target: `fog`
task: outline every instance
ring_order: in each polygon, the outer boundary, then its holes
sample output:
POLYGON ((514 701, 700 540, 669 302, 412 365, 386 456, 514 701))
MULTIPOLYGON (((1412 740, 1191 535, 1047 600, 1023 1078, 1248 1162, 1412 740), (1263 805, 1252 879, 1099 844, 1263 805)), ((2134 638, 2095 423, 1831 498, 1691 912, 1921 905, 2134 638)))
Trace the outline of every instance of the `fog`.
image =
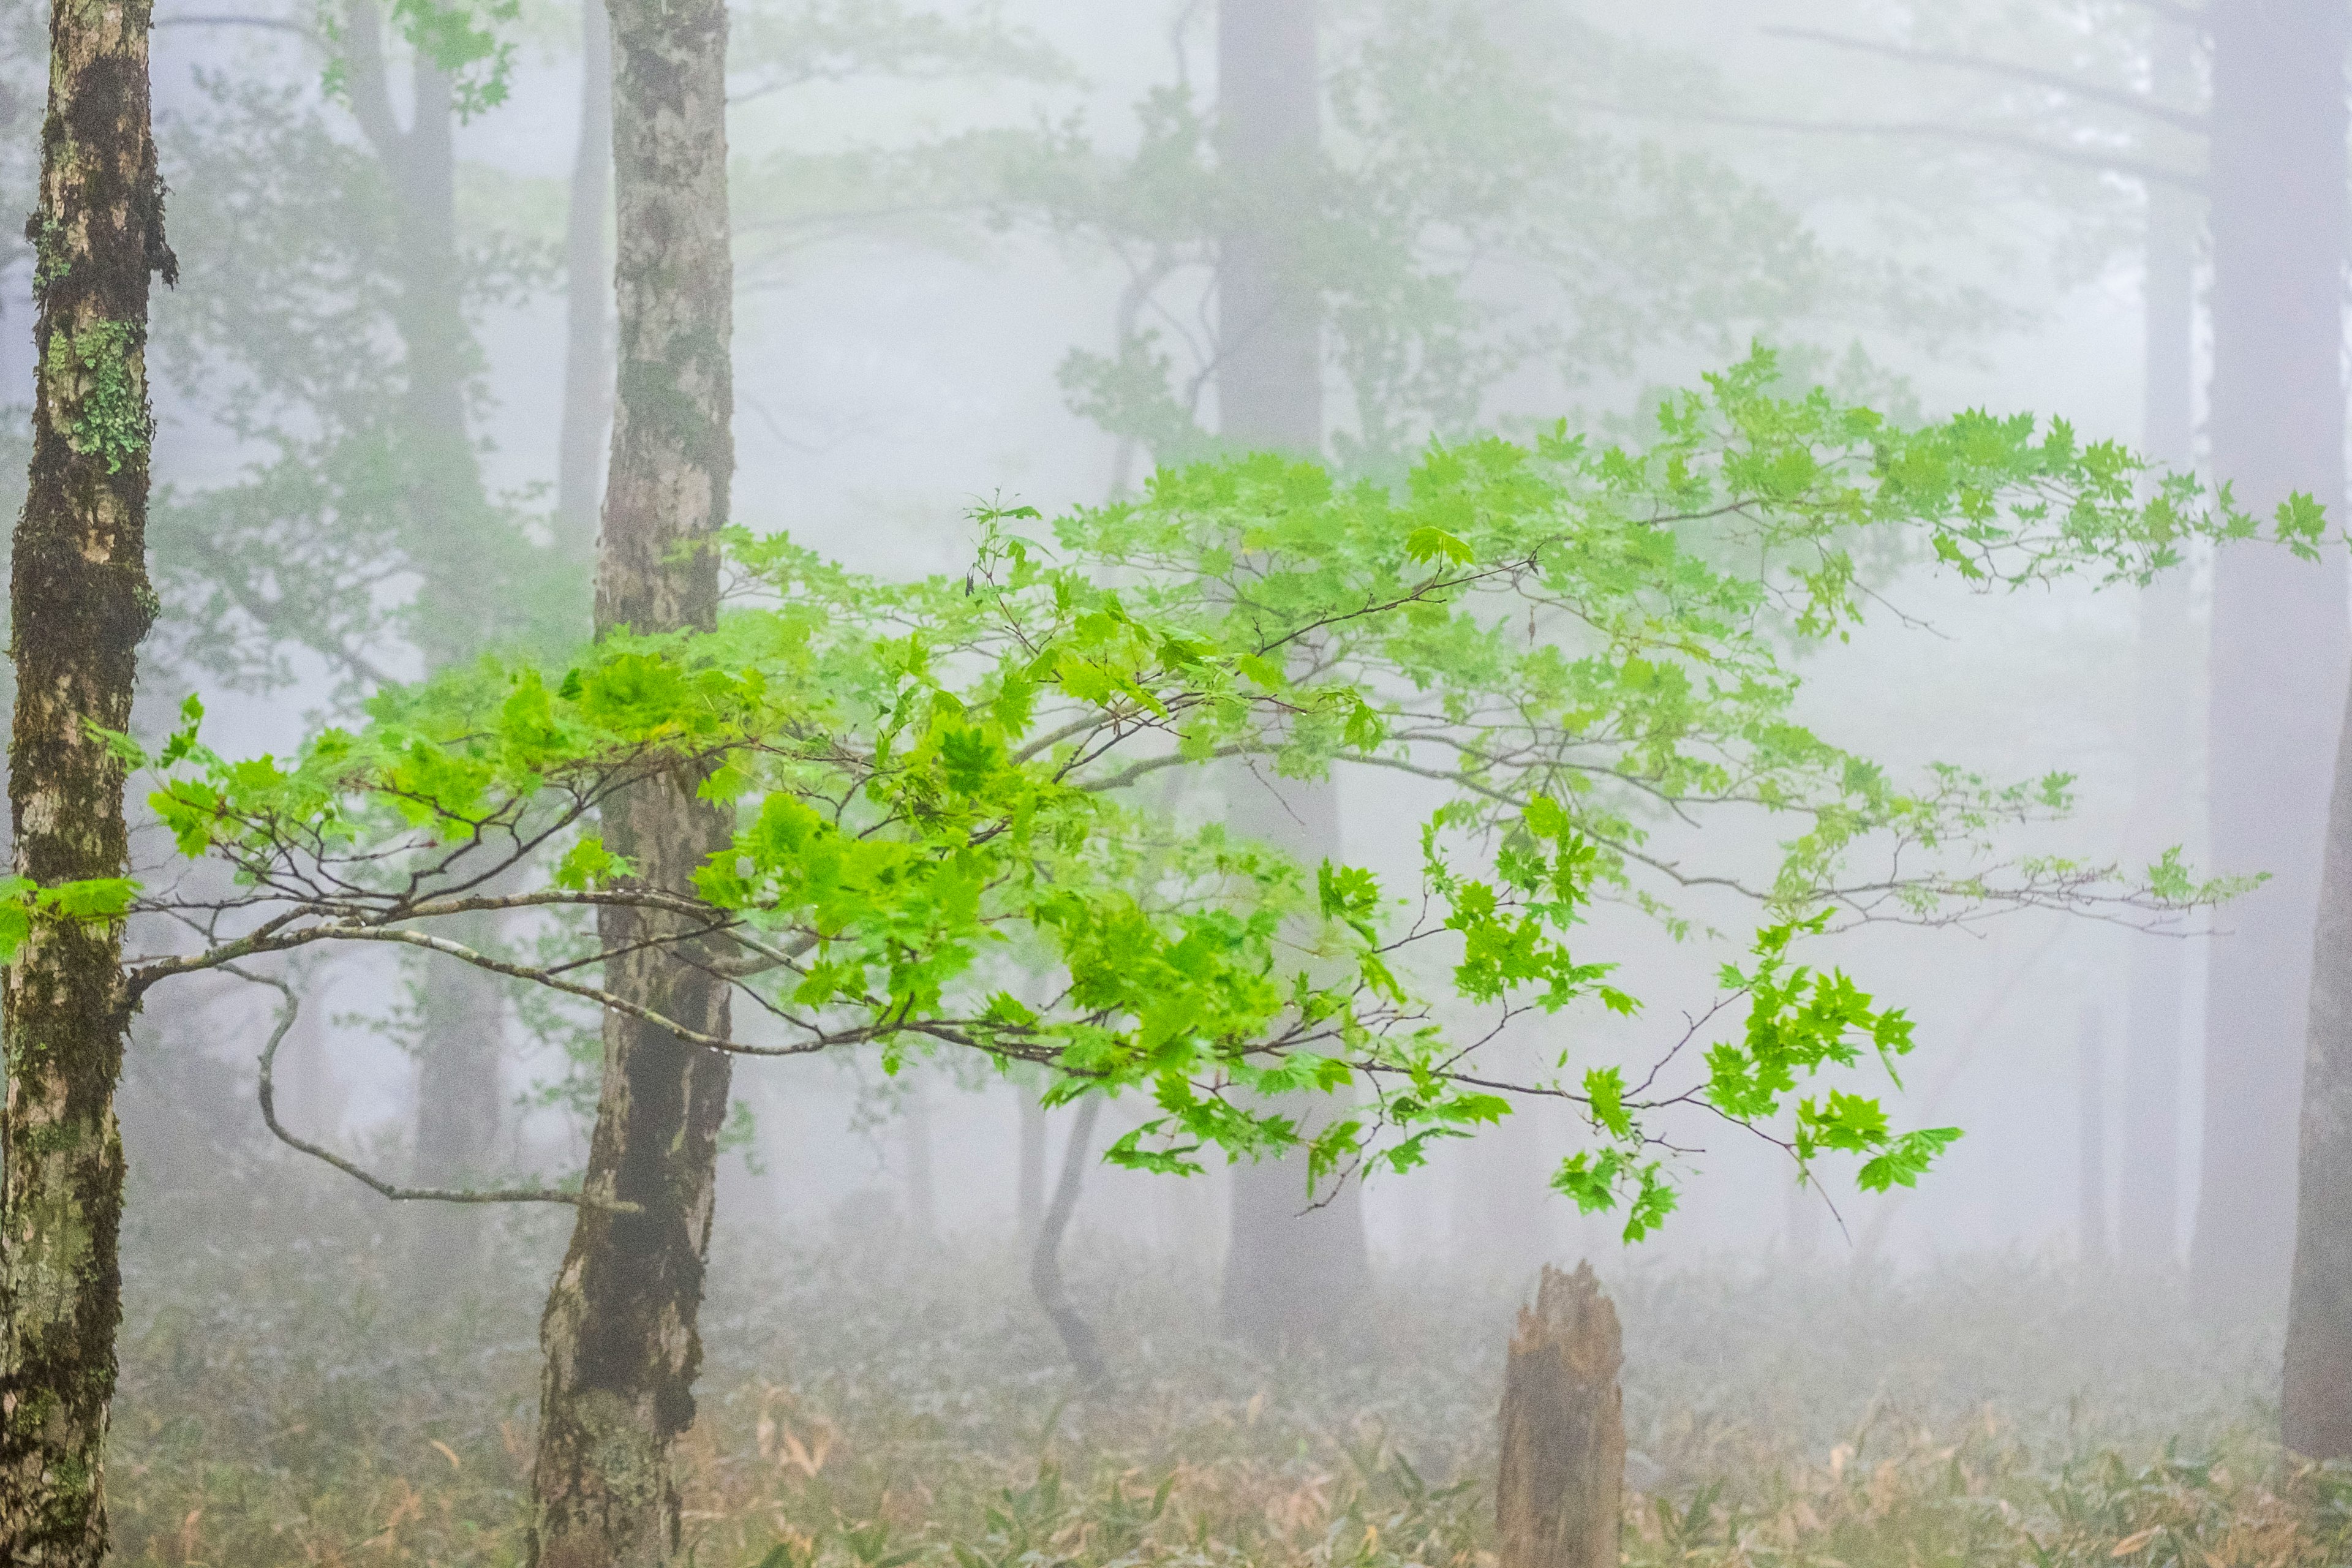
MULTIPOLYGON (((2129 563, 2015 584, 1972 581, 1923 541, 1852 534, 1859 623, 1817 637, 1774 606, 1754 622, 1799 685, 1788 720, 1911 787, 1947 764, 2000 784, 2064 775, 2065 809, 1856 848, 1853 877, 2053 877, 2054 897, 1843 898, 1797 952, 1913 1020, 1915 1052, 1844 1069, 1898 1128, 1960 1130, 1916 1184, 1864 1192, 1842 1152, 1802 1185, 1786 1142, 1810 1078, 1753 1128, 1692 1100, 1655 1113, 1675 1211, 1631 1242, 1623 1206, 1583 1213, 1554 1174, 1596 1135, 1584 1108, 1536 1096, 1409 1170, 1330 1179, 1208 1148, 1190 1177, 1106 1164, 1103 1150, 1166 1112, 1150 1080, 1038 1110, 1058 1069, 916 1037, 734 1064, 720 1150, 683 1518, 705 1563, 1371 1559, 1338 1521, 1391 1532, 1401 1562, 1483 1562, 1507 1317, 1547 1266, 1592 1261, 1625 1327, 1627 1409, 1632 1555, 1908 1560, 2215 1552, 2225 1530, 2285 1531, 2269 1562, 2333 1552, 2276 1431, 2290 1289, 2315 1291, 2352 1194, 2313 1196, 2328 1149, 2301 1088, 2350 1049, 2329 954, 2352 933, 2322 879, 2351 625, 2341 552, 2185 532, 2143 584, 2129 563), (1070 1488, 1178 1485, 1176 1535, 1023 1495, 1053 1526, 955 1523, 1057 1452, 1070 1488), (2049 1501, 2067 1462, 2141 1465, 2168 1440, 2230 1468, 2132 1483, 2198 1517, 2049 1501), (1258 1335, 1230 1273, 1257 1246, 1339 1315, 1302 1338, 1258 1335), (2197 877, 2267 879, 2221 900, 2113 900, 2066 881, 2076 866, 2135 885, 2173 848, 2197 877), (2020 1533, 1950 1538, 1938 1454, 2020 1533), (1108 1381, 1072 1377, 1060 1308, 1097 1337, 1108 1381), (1750 1524, 1704 1512, 1725 1483, 1750 1524)), ((2168 468, 2230 489, 2262 533, 2292 491, 2344 514, 2345 15, 2314 1, 1674 0, 730 0, 725 131, 733 268, 731 492, 719 521, 889 580, 973 580, 983 509, 1035 508, 1024 530, 1149 494, 1154 470, 1272 448, 1404 496, 1431 447, 1563 430, 1640 450, 1661 439, 1658 402, 1769 347, 1774 395, 1867 405, 1901 427, 2023 413, 2148 458, 2120 492, 2145 504, 2168 468)), ((163 4, 153 15, 153 126, 177 278, 151 305, 152 628, 140 650, 132 732, 159 747, 194 692, 219 756, 293 758, 325 726, 363 730, 394 690, 499 652, 563 669, 586 644, 615 374, 615 218, 598 30, 572 5, 163 4), (446 75, 417 56, 436 25, 488 40, 446 75)), ((124 1346, 110 1478, 120 1562, 522 1562, 525 1553, 540 1321, 599 1115, 596 1009, 419 950, 322 941, 250 976, 216 969, 142 994, 122 1079, 124 1346), (278 1037, 274 1103, 288 1130, 397 1184, 573 1189, 574 1199, 498 1206, 387 1201, 268 1132, 256 1060, 278 1037)), ((1699 1060, 1744 1015, 1713 1013, 1767 912, 1757 898, 1803 827, 1727 784, 1717 805, 1646 799, 1633 877, 1580 912, 1571 945, 1641 1004, 1528 1011, 1481 1049, 1491 1078, 1699 1060)), ((1444 780, 1339 759, 1318 782, 1210 765, 1120 798, 1380 877, 1412 894, 1444 780)), ((13 10, 0 176, 29 211, 40 164, 43 14, 13 10)), ((37 257, 29 240, 0 275, 12 472, 26 467, 37 257)), ((589 930, 528 911, 449 930, 526 970, 589 930)), ((131 873, 150 887, 229 889, 224 870, 184 871, 134 776, 131 873)), ((1466 1040, 1486 1026, 1428 955, 1412 971, 1466 1040)), ((185 952, 180 917, 141 905, 131 951, 185 952)), ((1580 649, 1608 639, 1547 609, 1543 636, 1580 649)), ((791 1037, 739 1001, 738 1038, 791 1037)), ((1693 531, 1697 558, 1755 564, 1693 531)))

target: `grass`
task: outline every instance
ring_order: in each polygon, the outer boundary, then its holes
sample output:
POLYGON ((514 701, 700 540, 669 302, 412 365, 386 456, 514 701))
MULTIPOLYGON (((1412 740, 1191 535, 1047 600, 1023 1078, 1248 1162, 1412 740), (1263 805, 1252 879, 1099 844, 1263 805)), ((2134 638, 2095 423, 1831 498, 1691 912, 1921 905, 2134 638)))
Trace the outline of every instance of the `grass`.
MULTIPOLYGON (((740 1232, 719 1241, 699 1423, 682 1457, 690 1560, 708 1568, 1129 1568, 1129 1564, 1478 1568, 1492 1562, 1488 1485, 1501 1355, 1517 1281, 1391 1280, 1340 1351, 1269 1366, 1222 1344, 1200 1274, 1098 1245, 1077 1249, 1073 1284, 1096 1309, 1117 1370, 1107 1390, 1077 1393, 1011 1258, 971 1251, 919 1268, 885 1243, 797 1250, 740 1232)), ((1921 1568, 1983 1564, 2319 1568, 2352 1548, 2352 1492, 2339 1475, 2288 1468, 2264 1437, 2274 1334, 2200 1327, 2159 1287, 2006 1258, 1959 1262, 1914 1279, 1632 1268, 1610 1281, 1628 1329, 1628 1563, 1643 1568, 1921 1568)), ((122 1384, 110 1473, 119 1562, 176 1565, 515 1563, 530 1456, 538 1297, 558 1237, 545 1221, 520 1217, 493 1228, 484 1289, 456 1301, 405 1294, 407 1239, 382 1210, 260 1162, 229 1187, 248 1210, 197 1216, 151 1193, 132 1233, 122 1384)))
MULTIPOLYGON (((1491 1568, 1494 1428, 1507 1325, 1528 1279, 1397 1274, 1335 1352, 1266 1365, 1221 1342, 1204 1271, 1083 1237, 1071 1252, 1072 1289, 1095 1315, 1115 1370, 1106 1390, 1078 1394, 1013 1257, 971 1249, 919 1266, 886 1235, 803 1247, 740 1227, 716 1240, 698 1424, 681 1458, 691 1563, 721 1568, 1491 1568)), ((2285 1464, 2270 1440, 2276 1328, 2199 1323, 2165 1285, 2011 1257, 1963 1259, 1908 1279, 1738 1265, 1603 1269, 1626 1329, 1629 1568, 2324 1568, 2352 1556, 2352 1482, 2285 1464)), ((124 1108, 139 1159, 128 1228, 121 1382, 109 1473, 118 1563, 244 1568, 316 1564, 492 1566, 520 1562, 537 1371, 536 1318, 565 1216, 518 1213, 485 1219, 485 1268, 471 1295, 419 1289, 403 1216, 354 1189, 218 1135, 247 1119, 232 1079, 148 1056, 124 1108)))

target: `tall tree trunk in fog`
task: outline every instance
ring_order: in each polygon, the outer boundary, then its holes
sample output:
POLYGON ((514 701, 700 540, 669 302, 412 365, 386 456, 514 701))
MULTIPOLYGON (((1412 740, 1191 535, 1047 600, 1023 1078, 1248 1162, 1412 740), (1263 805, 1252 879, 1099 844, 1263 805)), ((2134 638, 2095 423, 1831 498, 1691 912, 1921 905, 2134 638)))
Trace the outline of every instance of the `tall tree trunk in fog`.
POLYGON ((2104 1036, 2097 1012, 2086 1009, 2080 1022, 2078 1037, 2078 1241, 2082 1259, 2096 1265, 2108 1258, 2105 1060, 2104 1036))
MULTIPOLYGON (((542 1321, 543 1375, 530 1559, 544 1568, 625 1568, 664 1563, 678 1543, 680 1503, 672 1465, 676 1440, 694 1420, 692 1385, 701 1356, 698 1322, 730 1066, 727 1055, 686 1044, 667 1031, 607 1012, 601 1097, 583 1189, 590 1196, 639 1205, 634 1213, 583 1205, 542 1321)), ((724 0, 614 0, 613 19, 618 380, 596 585, 596 629, 656 632, 714 626, 718 602, 717 531, 727 521, 732 468, 731 265, 726 174, 724 0)), ((730 837, 731 813, 698 797, 699 771, 683 768, 634 787, 604 809, 604 837, 650 885, 691 894, 690 874, 730 837)), ((695 1029, 723 1037, 729 1030, 729 994, 688 952, 646 942, 670 917, 608 909, 598 919, 609 989, 695 1029)))
MULTIPOLYGON (((2180 942, 2141 937, 2130 948, 2120 1134, 2121 1176, 2117 1216, 2118 1253, 2124 1263, 2144 1268, 2169 1268, 2177 1263, 2179 1195, 2179 1129, 2189 952, 2180 942)), ((2131 823, 2131 852, 2150 858, 2191 837, 2193 731, 2197 686, 2188 574, 2177 569, 2139 591, 2134 747, 2135 797, 2131 823)), ((2196 248, 2200 204, 2193 193, 2149 181, 2144 253, 2144 447, 2156 461, 2186 467, 2193 457, 2196 248)), ((2186 27, 2159 25, 2152 53, 2152 98, 2168 104, 2188 99, 2195 73, 2195 41, 2186 27)))
MULTIPOLYGON (((477 564, 478 542, 494 521, 479 458, 468 429, 467 396, 478 353, 465 315, 456 222, 455 112, 451 79, 420 56, 412 65, 413 114, 407 130, 397 125, 382 51, 383 19, 371 0, 359 0, 351 12, 348 81, 354 116, 388 177, 398 205, 400 293, 394 315, 404 353, 401 468, 409 523, 408 551, 418 571, 415 637, 428 672, 474 658, 500 626, 498 578, 477 564)), ((494 1161, 499 1121, 504 1006, 497 977, 472 966, 452 963, 433 968, 422 993, 415 1175, 421 1184, 461 1184, 486 1175, 494 1161)), ((430 1205, 417 1216, 422 1255, 419 1284, 429 1289, 478 1261, 487 1217, 468 1205, 430 1205)), ((494 916, 463 915, 451 938, 477 949, 497 945, 494 916)))
MULTIPOLYGON (((2209 963, 2203 1167, 2190 1263, 2200 1296, 2213 1303, 2273 1308, 2288 1278, 2294 1230, 2295 1122, 2317 885, 2336 725, 2346 689, 2346 573, 2336 552, 2316 567, 2275 550, 2243 544, 2220 551, 2214 573, 2210 729, 2210 855, 2223 869, 2272 873, 2269 884, 2223 910, 2209 963)), ((2345 61, 2352 14, 2339 0, 2217 0, 2209 9, 2212 55, 2210 204, 2214 355, 2210 418, 2212 468, 2260 513, 2295 490, 2309 491, 2336 514, 2344 503, 2345 393, 2341 374, 2347 168, 2345 61)))
POLYGON ((561 549, 568 558, 583 562, 593 558, 611 405, 610 262, 605 236, 611 198, 612 90, 610 21, 602 0, 586 0, 583 11, 581 124, 570 188, 565 251, 567 330, 565 372, 560 435, 556 506, 561 549))
POLYGON ((935 1138, 927 1084, 918 1078, 910 1086, 901 1126, 907 1162, 908 1221, 918 1238, 931 1239, 938 1232, 937 1193, 933 1157, 935 1138))
POLYGON ((1021 1098, 1015 1205, 1016 1234, 1024 1250, 1034 1245, 1043 1217, 1046 1122, 1045 1108, 1031 1095, 1024 1091, 1021 1098))
MULTIPOLYGON (((151 272, 173 279, 149 105, 147 8, 59 3, 51 11, 48 95, 37 211, 34 215, 37 372, 29 487, 13 541, 11 651, 18 680, 8 759, 14 872, 41 886, 124 874, 127 858, 122 764, 89 727, 129 728, 138 646, 156 609, 143 559, 152 424, 143 361, 151 272)), ((0 980, 0 1024, 9 1076, 0 1130, 0 1563, 41 1568, 100 1564, 107 1547, 102 1463, 121 1307, 117 1243, 125 1168, 113 1105, 131 1006, 121 971, 120 922, 37 922, 0 980)))
POLYGON ((2319 1460, 2352 1458, 2352 722, 2345 724, 2339 744, 2320 889, 2300 1122, 2299 1197, 2281 1403, 2283 1440, 2291 1451, 2319 1460))
MULTIPOLYGON (((1297 243, 1298 225, 1310 207, 1320 130, 1315 0, 1220 0, 1218 18, 1219 156, 1231 209, 1230 226, 1221 237, 1217 281, 1217 395, 1222 432, 1232 442, 1318 455, 1323 445, 1320 295, 1297 243)), ((1233 1167, 1230 1242, 1223 1289, 1227 1326, 1261 1350, 1315 1336, 1353 1303, 1369 1278, 1360 1190, 1352 1182, 1324 1206, 1309 1211, 1304 1154, 1233 1167)), ((1336 784, 1264 783, 1244 776, 1235 782, 1232 823, 1239 831, 1280 844, 1308 865, 1341 853, 1336 784)), ((1305 1096, 1297 1109, 1307 1115, 1330 1104, 1327 1097, 1305 1096)))

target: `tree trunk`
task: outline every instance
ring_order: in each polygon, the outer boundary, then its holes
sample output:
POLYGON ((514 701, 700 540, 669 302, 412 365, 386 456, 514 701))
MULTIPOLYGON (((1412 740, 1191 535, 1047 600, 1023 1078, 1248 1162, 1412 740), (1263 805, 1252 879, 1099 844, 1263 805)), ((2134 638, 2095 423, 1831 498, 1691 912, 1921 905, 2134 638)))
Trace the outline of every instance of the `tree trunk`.
MULTIPOLYGON (((393 172, 403 199, 402 299, 397 314, 405 353, 404 462, 414 556, 422 574, 416 602, 419 645, 429 671, 460 663, 477 655, 499 626, 498 574, 479 570, 473 544, 495 523, 467 419, 467 390, 478 353, 464 315, 457 241, 452 84, 446 75, 420 60, 413 72, 415 118, 393 172)), ((419 1184, 463 1185, 488 1177, 495 1162, 500 1121, 505 1002, 498 978, 468 964, 445 963, 433 967, 423 993, 415 1174, 419 1184)), ((465 1205, 425 1205, 418 1211, 418 1287, 430 1291, 469 1278, 478 1266, 488 1235, 488 1211, 465 1205)), ((492 914, 461 916, 451 938, 477 949, 495 947, 498 922, 492 914)))
MULTIPOLYGON (((406 518, 405 552, 420 575, 414 608, 415 643, 428 673, 470 659, 511 616, 500 573, 483 567, 480 544, 498 525, 468 424, 467 401, 479 355, 465 314, 457 233, 454 94, 451 79, 421 56, 412 65, 412 119, 405 132, 397 125, 382 51, 384 19, 373 0, 355 0, 349 16, 349 88, 352 110, 394 191, 400 224, 398 298, 392 314, 404 351, 400 465, 406 518)), ((500 1119, 505 1004, 497 977, 468 965, 447 963, 434 967, 423 990, 415 1173, 420 1185, 461 1185, 486 1175, 495 1162, 500 1119)), ((418 1289, 436 1292, 471 1274, 480 1257, 488 1219, 471 1205, 436 1205, 415 1215, 418 1289)), ((447 934, 478 950, 497 944, 495 916, 458 916, 447 934)))
MULTIPOLYGON (((15 535, 12 574, 13 656, 17 679, 9 781, 15 872, 42 886, 125 874, 122 765, 88 727, 128 728, 139 645, 156 610, 143 556, 152 423, 143 358, 151 272, 173 279, 150 112, 147 9, 59 3, 51 10, 49 83, 37 208, 27 227, 37 250, 37 378, 28 491, 15 535)), ((120 922, 37 923, 0 981, 0 1025, 10 1078, 0 1125, 0 1562, 29 1568, 97 1567, 107 1548, 102 1464, 121 1305, 117 1243, 125 1166, 113 1106, 130 1009, 121 965, 120 922)))
MULTIPOLYGON (((2292 1250, 2297 1088, 2334 726, 2346 691, 2346 579, 2339 552, 2315 567, 2273 548, 2242 545, 2220 551, 2214 577, 2210 730, 2211 859, 2231 872, 2269 871, 2273 880, 2224 911, 2209 962, 2203 1165, 2191 1260, 2198 1293, 2210 1305, 2273 1310, 2287 1281, 2292 1250)), ((2347 180, 2345 59, 2352 16, 2339 0, 2218 0, 2210 9, 2212 62, 2210 173, 2214 354, 2210 425, 2213 470, 2259 513, 2302 489, 2337 513, 2344 500, 2343 278, 2347 180)))
POLYGON ((933 1162, 934 1136, 928 1084, 919 1075, 910 1085, 901 1128, 907 1161, 908 1218, 919 1245, 934 1240, 939 1230, 936 1180, 933 1162))
POLYGON ((1082 1192, 1084 1173, 1102 1102, 1099 1096, 1088 1096, 1081 1102, 1068 1135, 1052 1202, 1043 1215, 1032 1255, 1030 1276, 1034 1292, 1054 1325, 1082 1382, 1089 1386, 1101 1383, 1107 1373, 1097 1332, 1070 1299, 1060 1268, 1060 1249, 1082 1192))
POLYGON ((2108 1258, 2105 1060, 2103 1037, 2097 1012, 2086 1009, 2081 1021, 2078 1040, 2078 1242, 2084 1262, 2103 1265, 2108 1258))
MULTIPOLYGON (((673 1468, 674 1443, 694 1420, 692 1384, 701 1355, 697 1324, 715 1190, 717 1142, 727 1111, 730 1058, 636 1020, 607 1013, 601 1098, 584 1186, 592 1196, 637 1205, 635 1213, 584 1205, 542 1321, 543 1376, 530 1560, 542 1568, 635 1568, 665 1562, 678 1547, 681 1509, 673 1468)), ((597 632, 710 629, 718 615, 718 530, 726 522, 732 470, 731 270, 724 110, 727 14, 723 0, 614 0, 613 14, 618 384, 597 576, 597 632)), ((689 893, 691 873, 730 837, 731 814, 697 795, 698 775, 684 768, 631 789, 604 813, 604 838, 649 884, 689 893)), ((687 953, 647 943, 667 919, 607 909, 599 919, 607 987, 699 1031, 724 1036, 730 1025, 728 992, 687 953)))
POLYGON ((2339 744, 2319 901, 2300 1122, 2299 1196, 2282 1393, 2282 1437, 2289 1450, 2316 1460, 2352 1458, 2352 720, 2347 720, 2339 744))
POLYGON ((1021 1094, 1015 1205, 1016 1234, 1024 1250, 1034 1248, 1039 1231, 1044 1207, 1046 1121, 1044 1107, 1031 1095, 1024 1090, 1021 1094))
POLYGON ((565 247, 567 345, 559 447, 556 512, 562 553, 574 562, 593 560, 612 396, 610 270, 605 226, 611 203, 612 89, 610 20, 601 0, 587 0, 583 12, 583 72, 580 132, 571 183, 565 247))
MULTIPOLYGON (((1234 217, 1221 239, 1217 287, 1217 394, 1223 434, 1234 443, 1318 456, 1323 446, 1320 291, 1298 244, 1299 219, 1311 202, 1320 128, 1314 0, 1220 0, 1218 36, 1220 159, 1234 217)), ((1263 1352, 1323 1335, 1360 1295, 1369 1279, 1360 1189, 1350 1182, 1324 1206, 1309 1211, 1304 1153, 1290 1158, 1234 1166, 1223 1309, 1229 1329, 1263 1352)), ((1309 867, 1341 851, 1336 784, 1264 781, 1237 773, 1230 817, 1237 830, 1277 843, 1309 867)), ((1305 1117, 1330 1101, 1310 1094, 1286 1107, 1305 1117)))
MULTIPOLYGON (((2179 1197, 2179 1130, 2189 964, 2202 955, 2177 940, 2141 938, 2130 949, 2120 1132, 2121 1177, 2117 1219, 2118 1255, 2130 1267, 2168 1270, 2177 1265, 2179 1197)), ((2175 570, 2139 592, 2134 740, 2136 788, 2131 827, 2132 853, 2150 858, 2193 837, 2192 777, 2197 677, 2188 572, 2175 570)), ((2195 282, 2199 203, 2193 194, 2151 181, 2148 186, 2144 289, 2144 447, 2157 461, 2186 467, 2193 458, 2195 282)), ((2167 104, 2188 101, 2195 80, 2195 40, 2185 27, 2160 25, 2152 53, 2152 95, 2167 104)))
POLYGON ((1522 1308, 1509 1352, 1501 1414, 1501 1449, 1496 1497, 1499 1568, 1618 1568, 1626 1449, 1619 1375, 1622 1342, 1616 1314, 1586 1262, 1571 1276, 1544 1268, 1535 1307, 1522 1308))
POLYGON ((1315 0, 1220 0, 1218 18, 1219 160, 1231 217, 1220 239, 1217 278, 1217 393, 1221 430, 1234 443, 1318 456, 1323 447, 1320 291, 1298 238, 1313 198, 1319 137, 1319 100, 1315 0))

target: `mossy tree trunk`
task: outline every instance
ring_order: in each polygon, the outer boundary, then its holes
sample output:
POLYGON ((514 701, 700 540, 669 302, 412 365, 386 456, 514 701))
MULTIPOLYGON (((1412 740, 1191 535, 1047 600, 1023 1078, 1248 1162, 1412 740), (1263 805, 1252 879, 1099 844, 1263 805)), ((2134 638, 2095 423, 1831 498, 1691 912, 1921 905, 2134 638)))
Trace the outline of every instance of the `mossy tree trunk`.
MULTIPOLYGON (((89 727, 128 728, 139 644, 156 609, 143 559, 151 423, 143 355, 151 274, 173 278, 150 114, 147 5, 89 6, 59 0, 50 16, 51 61, 38 205, 27 227, 37 251, 37 378, 28 493, 14 537, 12 634, 17 688, 9 761, 15 872, 43 886, 124 874, 123 767, 89 727)), ((99 1564, 107 1545, 101 1466, 121 1306, 117 1240, 125 1166, 113 1106, 129 1013, 118 922, 42 922, 0 979, 0 1018, 9 1074, 0 1152, 0 1562, 26 1568, 99 1564)))
MULTIPOLYGON (((677 1549, 680 1520, 672 1452, 696 1414, 692 1385, 701 1355, 697 1324, 715 1190, 717 1142, 727 1108, 730 1059, 633 1019, 606 1016, 601 1101, 584 1184, 589 1194, 636 1209, 583 1205, 542 1321, 543 1375, 530 1556, 542 1568, 629 1568, 665 1562, 677 1549)), ((618 385, 597 574, 598 633, 710 628, 718 612, 717 531, 727 519, 731 470, 731 280, 724 118, 726 11, 723 0, 613 0, 618 385)), ((688 891, 690 873, 730 836, 729 814, 697 795, 698 774, 684 769, 635 786, 605 810, 604 837, 649 884, 688 891)), ((724 1036, 729 1026, 726 989, 677 950, 647 942, 659 917, 607 910, 599 918, 609 987, 697 1030, 724 1036)))

